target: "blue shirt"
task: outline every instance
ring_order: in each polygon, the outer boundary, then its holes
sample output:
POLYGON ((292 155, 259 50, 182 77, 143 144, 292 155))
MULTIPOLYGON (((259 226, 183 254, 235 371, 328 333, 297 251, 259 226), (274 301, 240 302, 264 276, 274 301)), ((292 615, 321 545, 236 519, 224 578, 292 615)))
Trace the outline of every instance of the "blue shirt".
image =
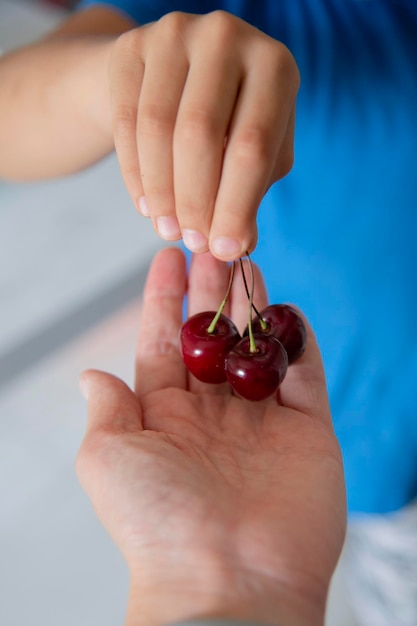
MULTIPOLYGON (((235 14, 286 44, 296 58, 302 76, 297 108, 294 168, 287 177, 273 186, 264 199, 259 214, 259 243, 254 256, 265 274, 270 302, 294 302, 306 313, 317 335, 324 359, 335 428, 343 451, 350 512, 386 512, 399 508, 417 495, 417 3, 413 0, 209 0, 106 0, 105 4, 116 6, 143 25, 173 10, 202 13, 220 8, 235 14)), ((95 0, 85 0, 82 5, 93 4, 95 0)))

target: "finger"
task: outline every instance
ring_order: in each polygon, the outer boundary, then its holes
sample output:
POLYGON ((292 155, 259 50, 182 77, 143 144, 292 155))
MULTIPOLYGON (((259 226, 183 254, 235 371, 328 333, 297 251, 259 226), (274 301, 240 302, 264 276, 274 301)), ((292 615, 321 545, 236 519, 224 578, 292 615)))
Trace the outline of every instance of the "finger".
POLYGON ((289 121, 283 141, 280 150, 279 163, 276 164, 274 174, 275 172, 274 181, 284 177, 291 171, 294 161, 294 146, 295 134, 296 112, 295 104, 290 115, 289 121))
POLYGON ((294 106, 297 89, 295 70, 288 68, 287 52, 284 56, 276 41, 272 45, 269 41, 255 51, 242 86, 229 134, 225 152, 221 179, 215 205, 208 246, 214 255, 225 260, 232 260, 254 249, 257 239, 256 214, 261 201, 269 186, 294 106), (270 50, 271 45, 274 49, 272 54, 270 50))
POLYGON ((143 191, 136 138, 136 128, 138 104, 144 70, 144 65, 140 55, 141 35, 138 29, 124 34, 116 41, 111 59, 109 63, 109 75, 110 97, 112 112, 114 143, 123 179, 135 206, 144 215, 148 217, 146 207, 143 202, 143 191))
POLYGON ((143 430, 142 423, 142 410, 138 399, 125 383, 116 377, 106 373, 92 370, 83 373, 80 379, 80 387, 87 400, 87 415, 86 432, 76 458, 75 466, 78 477, 86 492, 92 497, 96 491, 97 485, 101 484, 111 461, 117 435, 139 433, 143 430))
POLYGON ((181 250, 174 248, 168 248, 158 252, 152 263, 144 290, 137 345, 136 358, 136 393, 140 396, 149 392, 170 387, 185 388, 187 380, 185 368, 180 355, 178 339, 180 327, 182 322, 182 304, 186 286, 185 258, 181 250))
MULTIPOLYGON (((192 256, 188 280, 188 315, 190 316, 203 311, 210 310, 216 312, 225 297, 229 281, 231 266, 217 259, 209 252, 202 254, 196 254, 192 256)), ((228 301, 224 310, 225 315, 229 315, 230 305, 228 301)))
POLYGON ((291 113, 290 117, 284 138, 279 151, 268 187, 285 176, 291 171, 294 161, 294 146, 295 124, 295 106, 291 113))
POLYGON ((307 331, 306 348, 304 353, 296 362, 289 366, 284 380, 279 389, 279 402, 284 406, 307 414, 321 420, 329 427, 332 423, 324 369, 321 355, 315 335, 305 316, 297 309, 299 313, 303 318, 307 331))
MULTIPOLYGON (((255 311, 250 305, 249 297, 252 285, 252 276, 248 259, 242 259, 243 271, 243 275, 240 261, 236 263, 236 272, 232 288, 231 297, 231 317, 241 333, 242 334, 248 323, 250 317, 255 317, 255 311)), ((256 264, 252 262, 254 288, 253 303, 259 312, 268 305, 267 293, 263 277, 259 268, 256 264)))
POLYGON ((142 430, 140 402, 131 389, 122 381, 113 375, 95 370, 87 370, 81 375, 80 386, 88 402, 88 408, 86 434, 96 434, 101 430, 109 433, 134 432, 142 430))
POLYGON ((220 180, 223 159, 225 140, 232 116, 242 75, 241 66, 237 61, 234 49, 228 46, 226 56, 224 40, 225 29, 211 28, 209 39, 205 38, 203 43, 198 41, 196 50, 192 50, 192 61, 180 106, 174 136, 174 161, 175 195, 177 214, 181 227, 184 244, 192 251, 200 253, 208 250, 208 239, 214 206, 220 180))
MULTIPOLYGON (((203 311, 212 311, 214 316, 219 307, 226 295, 230 276, 230 266, 227 264, 218 260, 209 253, 193 255, 191 263, 188 281, 188 315, 190 316, 203 311)), ((207 384, 200 381, 190 374, 189 377, 189 389, 196 393, 221 394, 230 393, 229 385, 225 384, 207 384)), ((228 300, 223 311, 224 315, 228 316, 230 312, 230 305, 228 300)))
POLYGON ((158 234, 165 240, 177 240, 182 236, 176 216, 173 171, 173 137, 178 108, 188 71, 188 60, 177 28, 172 18, 168 20, 162 20, 156 25, 157 31, 151 37, 159 36, 158 46, 152 45, 146 53, 146 65, 139 102, 137 127, 138 137, 139 160, 146 203, 158 234))

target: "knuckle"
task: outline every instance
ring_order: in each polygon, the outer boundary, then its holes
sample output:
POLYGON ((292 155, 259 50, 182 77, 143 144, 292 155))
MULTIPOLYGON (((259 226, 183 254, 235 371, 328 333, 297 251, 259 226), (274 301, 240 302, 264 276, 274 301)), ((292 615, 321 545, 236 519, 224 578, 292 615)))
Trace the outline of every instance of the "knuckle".
POLYGON ((77 475, 81 481, 85 483, 94 472, 97 467, 106 463, 107 450, 109 449, 109 436, 106 432, 101 432, 88 433, 85 437, 75 459, 75 468, 77 475))
POLYGON ((233 152, 235 158, 241 162, 245 163, 249 166, 256 165, 263 165, 267 166, 273 155, 273 143, 270 138, 268 132, 264 129, 256 126, 241 130, 238 136, 235 138, 233 152))
POLYGON ((281 42, 271 39, 266 44, 272 48, 272 58, 273 56, 276 71, 281 80, 285 81, 285 84, 293 87, 294 91, 297 92, 300 85, 300 74, 298 66, 294 57, 288 48, 281 42))
POLYGON ((275 171, 276 180, 283 178, 291 171, 294 164, 294 151, 291 146, 283 151, 280 155, 279 159, 278 166, 275 171))
POLYGON ((229 13, 223 10, 216 10, 206 15, 207 24, 209 25, 209 31, 211 35, 213 45, 217 46, 230 48, 230 41, 236 37, 238 30, 238 22, 236 17, 229 13))
POLYGON ((113 128, 115 136, 122 138, 130 138, 135 135, 136 127, 136 121, 137 111, 135 106, 125 105, 120 105, 114 113, 113 116, 113 128))
POLYGON ((290 120, 286 135, 280 147, 273 174, 274 181, 284 177, 291 171, 294 163, 294 126, 291 120, 290 120))
POLYGON ((143 345, 142 350, 146 354, 147 358, 174 356, 176 357, 178 354, 179 345, 179 341, 175 340, 171 340, 164 338, 160 338, 154 342, 150 340, 143 345))
POLYGON ((116 58, 122 53, 125 48, 128 34, 129 31, 127 31, 118 36, 115 40, 113 44, 111 52, 110 61, 111 61, 115 58, 116 58))
POLYGON ((142 36, 142 32, 140 28, 135 28, 127 31, 118 36, 113 45, 113 55, 137 53, 138 50, 141 46, 142 36))
POLYGON ((172 132, 174 121, 173 116, 158 103, 146 103, 139 108, 138 117, 138 127, 139 133, 154 136, 160 136, 172 132))
POLYGON ((183 37, 185 27, 189 19, 188 15, 179 11, 173 11, 164 15, 158 20, 157 24, 158 36, 164 39, 173 40, 177 42, 183 37))
POLYGON ((219 125, 211 112, 206 109, 197 107, 187 111, 178 121, 177 135, 183 143, 192 144, 196 142, 209 143, 213 138, 213 137, 218 135, 219 129, 219 125))
POLYGON ((146 181, 146 186, 144 177, 143 177, 142 181, 144 189, 146 187, 146 193, 151 213, 153 217, 159 217, 157 216, 167 215, 167 206, 171 206, 174 202, 172 189, 165 185, 154 180, 146 181))

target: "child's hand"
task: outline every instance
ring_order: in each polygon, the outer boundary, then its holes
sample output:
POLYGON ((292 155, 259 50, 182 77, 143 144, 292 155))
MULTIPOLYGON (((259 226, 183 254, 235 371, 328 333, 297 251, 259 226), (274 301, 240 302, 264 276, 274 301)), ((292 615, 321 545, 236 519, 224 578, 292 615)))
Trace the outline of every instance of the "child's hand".
POLYGON ((210 250, 217 257, 226 260, 234 259, 255 247, 257 238, 256 215, 261 199, 272 183, 287 174, 292 166, 295 104, 299 83, 299 74, 295 61, 286 47, 238 18, 224 12, 218 11, 200 16, 171 12, 157 22, 128 32, 119 37, 113 48, 109 73, 115 144, 123 177, 134 202, 142 213, 151 217, 158 234, 169 241, 183 237, 185 245, 195 252, 210 250))

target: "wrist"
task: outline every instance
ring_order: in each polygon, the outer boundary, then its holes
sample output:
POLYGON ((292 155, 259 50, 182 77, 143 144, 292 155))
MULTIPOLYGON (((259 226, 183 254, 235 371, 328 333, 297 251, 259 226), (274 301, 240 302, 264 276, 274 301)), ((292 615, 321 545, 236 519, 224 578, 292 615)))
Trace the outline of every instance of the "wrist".
POLYGON ((87 137, 91 136, 97 151, 103 156, 114 148, 110 94, 108 75, 108 67, 111 54, 116 38, 110 35, 103 35, 92 37, 85 37, 84 41, 78 40, 79 52, 83 52, 83 71, 79 71, 76 80, 78 81, 77 88, 78 95, 73 104, 75 113, 78 117, 81 127, 85 127, 87 137))
POLYGON ((297 589, 273 577, 235 567, 210 555, 199 559, 185 559, 181 554, 181 563, 174 577, 165 564, 161 562, 159 570, 154 573, 131 571, 131 579, 126 626, 167 626, 181 621, 205 619, 224 619, 250 621, 261 624, 277 626, 323 626, 327 590, 313 586, 297 589))

